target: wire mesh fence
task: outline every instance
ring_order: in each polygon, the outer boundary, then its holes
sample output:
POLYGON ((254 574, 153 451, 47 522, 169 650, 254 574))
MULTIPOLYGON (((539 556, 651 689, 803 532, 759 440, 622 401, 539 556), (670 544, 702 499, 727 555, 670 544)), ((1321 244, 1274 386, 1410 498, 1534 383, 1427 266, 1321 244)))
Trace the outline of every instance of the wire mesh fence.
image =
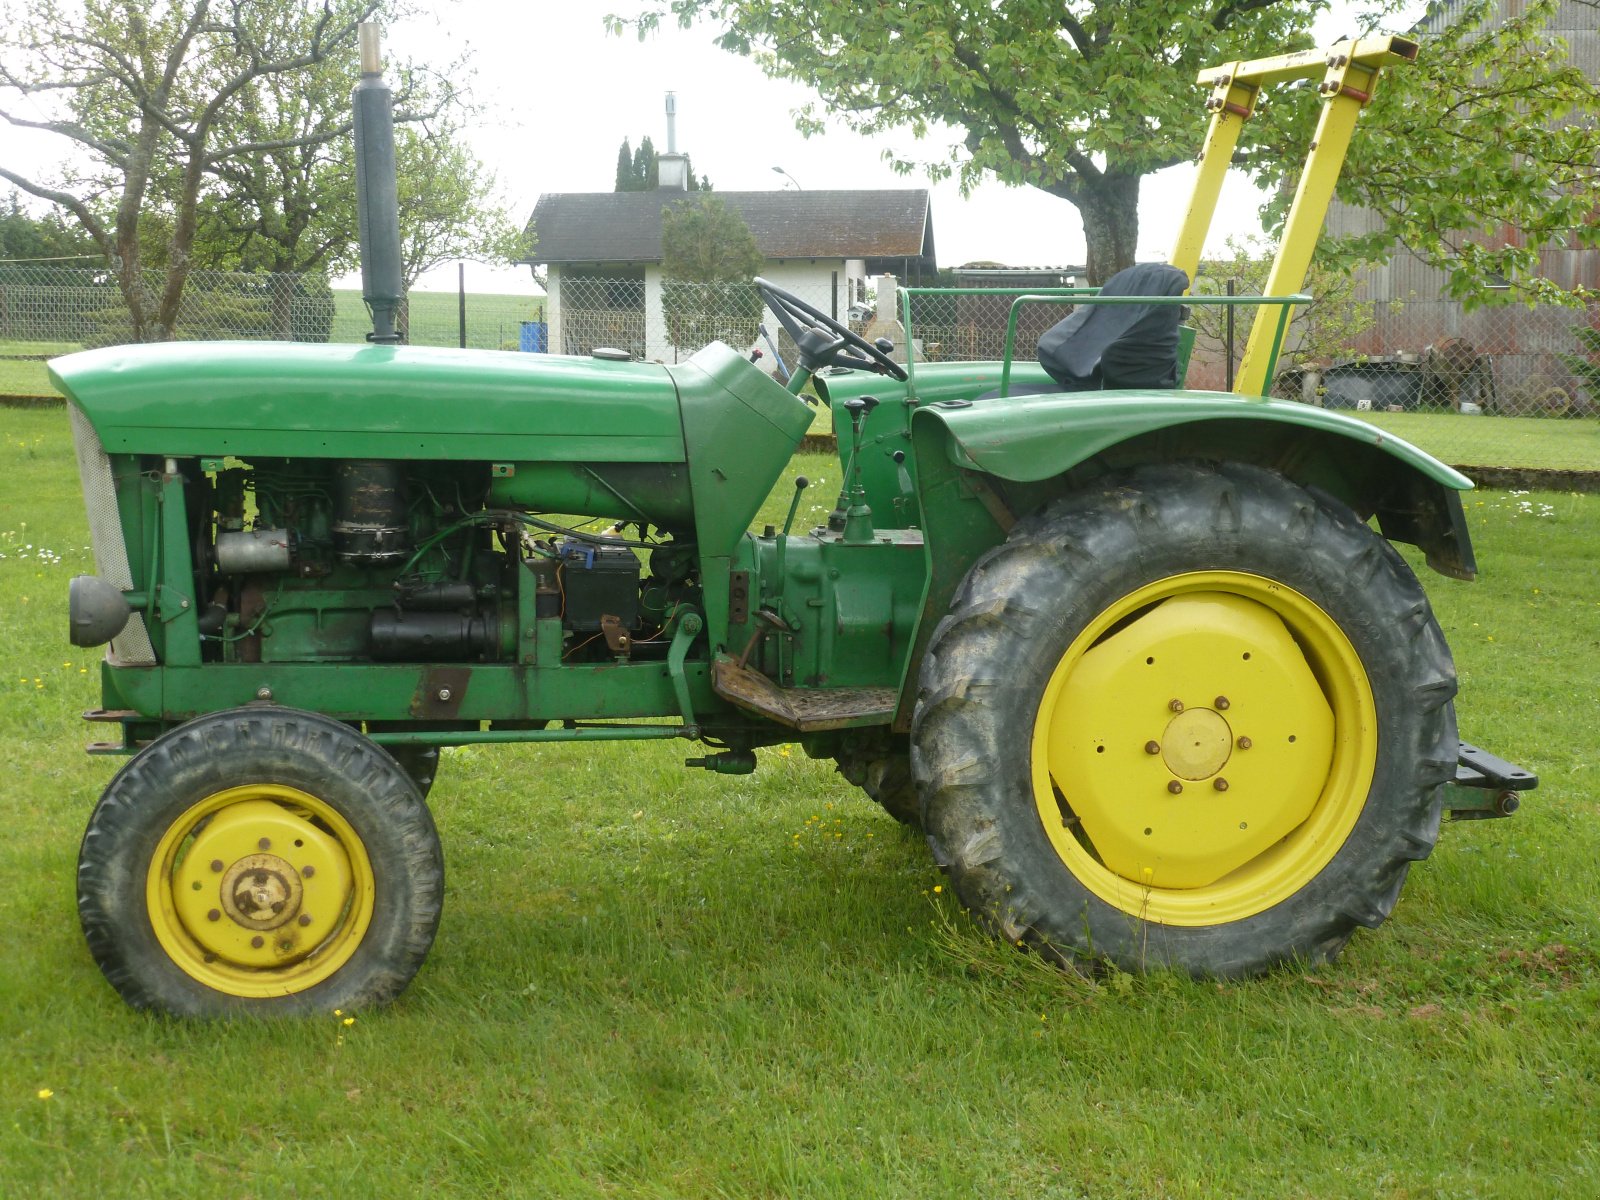
MULTIPOLYGON (((1315 305, 1295 318, 1273 387, 1279 397, 1350 412, 1457 464, 1600 472, 1600 303, 1584 309, 1499 309, 1467 314, 1445 301, 1412 301, 1402 305, 1315 305)), ((681 362, 711 340, 724 341, 777 375, 796 364, 795 346, 749 284, 685 285, 634 273, 553 276, 547 297, 413 292, 403 313, 402 328, 412 344, 582 355, 607 347, 645 361, 681 362)), ((0 394, 48 394, 42 361, 56 354, 128 341, 131 329, 121 289, 109 271, 0 262, 0 394)), ((358 292, 333 288, 321 277, 195 271, 189 279, 174 335, 186 339, 266 339, 360 343, 371 326, 358 292)), ((1011 295, 913 294, 908 333, 892 281, 881 280, 876 298, 798 274, 778 281, 805 302, 870 340, 885 336, 919 362, 994 360, 1004 355, 1011 295)), ((1191 319, 1198 331, 1186 385, 1225 390, 1248 337, 1251 309, 1238 309, 1231 339, 1222 312, 1195 306, 1191 319)), ((1018 313, 1013 356, 1032 361, 1039 336, 1071 310, 1063 304, 1034 304, 1018 313)), ((1222 288, 1202 279, 1196 291, 1222 288)))

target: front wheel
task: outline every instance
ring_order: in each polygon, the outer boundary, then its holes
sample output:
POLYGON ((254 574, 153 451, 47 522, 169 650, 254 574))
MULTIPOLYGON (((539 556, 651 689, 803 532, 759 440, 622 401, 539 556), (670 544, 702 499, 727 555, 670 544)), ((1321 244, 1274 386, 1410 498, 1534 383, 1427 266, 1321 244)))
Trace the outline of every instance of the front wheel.
POLYGON ((1140 467, 1057 502, 973 565, 922 666, 912 758, 932 845, 964 902, 1005 937, 1067 963, 1110 963, 1123 970, 1169 967, 1213 978, 1251 975, 1283 962, 1331 960, 1358 926, 1375 927, 1390 914, 1411 861, 1427 857, 1437 836, 1442 784, 1453 775, 1455 677, 1447 647, 1416 579, 1394 550, 1340 503, 1257 467, 1177 464, 1140 467))
POLYGON ((377 1006, 397 996, 415 974, 431 945, 442 905, 443 863, 434 823, 413 782, 391 756, 350 727, 317 714, 277 708, 246 708, 203 716, 165 734, 135 756, 114 778, 91 816, 80 854, 77 885, 80 918, 91 953, 107 978, 131 1005, 185 1016, 305 1014, 377 1006))

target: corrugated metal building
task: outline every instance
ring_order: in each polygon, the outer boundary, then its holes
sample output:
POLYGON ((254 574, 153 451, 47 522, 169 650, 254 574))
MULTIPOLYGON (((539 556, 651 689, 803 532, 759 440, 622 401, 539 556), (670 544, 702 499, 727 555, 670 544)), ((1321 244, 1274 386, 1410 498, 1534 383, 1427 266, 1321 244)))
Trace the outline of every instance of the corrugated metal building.
MULTIPOLYGON (((1402 249, 1386 266, 1366 271, 1364 298, 1378 301, 1377 324, 1357 341, 1356 350, 1373 355, 1422 354, 1449 341, 1458 357, 1469 350, 1490 363, 1500 408, 1506 411, 1546 411, 1560 403, 1559 391, 1584 403, 1559 355, 1577 349, 1571 326, 1600 319, 1600 309, 1576 310, 1544 306, 1531 310, 1519 306, 1465 311, 1459 302, 1444 297, 1446 275, 1402 249), (1398 300, 1398 311, 1385 311, 1386 303, 1398 300)), ((1591 0, 1566 0, 1549 28, 1568 42, 1573 59, 1600 87, 1600 11, 1591 0)), ((1541 274, 1564 287, 1600 290, 1600 250, 1546 249, 1540 256, 1541 274)), ((1326 226, 1330 235, 1371 232, 1378 227, 1372 213, 1335 202, 1326 226)), ((1447 0, 1430 11, 1422 30, 1442 27, 1460 16, 1466 5, 1460 0, 1447 0)), ((1520 230, 1503 226, 1491 233, 1502 244, 1520 244, 1520 230)), ((1503 0, 1502 12, 1521 7, 1518 0, 1503 0)))

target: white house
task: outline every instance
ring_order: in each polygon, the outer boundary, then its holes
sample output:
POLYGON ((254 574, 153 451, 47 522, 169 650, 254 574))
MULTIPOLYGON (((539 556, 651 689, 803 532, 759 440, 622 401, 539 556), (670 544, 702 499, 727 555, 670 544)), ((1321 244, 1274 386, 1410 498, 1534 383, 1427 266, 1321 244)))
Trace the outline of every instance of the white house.
MULTIPOLYGON (((548 338, 550 352, 586 355, 596 346, 614 346, 646 359, 675 362, 699 347, 674 347, 668 335, 661 305, 661 215, 664 207, 699 196, 681 186, 681 173, 668 169, 672 156, 662 155, 662 178, 680 175, 679 186, 665 185, 652 192, 546 193, 541 195, 531 218, 538 238, 534 252, 522 262, 546 268, 548 338)), ((931 275, 935 267, 929 193, 924 189, 712 192, 750 228, 765 261, 763 276, 844 323, 858 317, 869 302, 867 278, 889 272, 910 283, 931 275)), ((767 318, 767 327, 777 337, 775 322, 767 318)))

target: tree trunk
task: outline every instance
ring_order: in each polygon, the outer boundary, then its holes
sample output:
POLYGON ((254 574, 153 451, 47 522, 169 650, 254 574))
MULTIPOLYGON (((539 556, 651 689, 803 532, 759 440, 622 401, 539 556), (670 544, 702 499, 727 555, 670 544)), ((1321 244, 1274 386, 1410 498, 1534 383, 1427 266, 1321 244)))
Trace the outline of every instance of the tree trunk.
POLYGON ((1105 174, 1093 179, 1084 180, 1078 196, 1074 200, 1082 219, 1087 246, 1087 281, 1092 286, 1101 286, 1110 276, 1134 263, 1137 249, 1140 175, 1105 174))

